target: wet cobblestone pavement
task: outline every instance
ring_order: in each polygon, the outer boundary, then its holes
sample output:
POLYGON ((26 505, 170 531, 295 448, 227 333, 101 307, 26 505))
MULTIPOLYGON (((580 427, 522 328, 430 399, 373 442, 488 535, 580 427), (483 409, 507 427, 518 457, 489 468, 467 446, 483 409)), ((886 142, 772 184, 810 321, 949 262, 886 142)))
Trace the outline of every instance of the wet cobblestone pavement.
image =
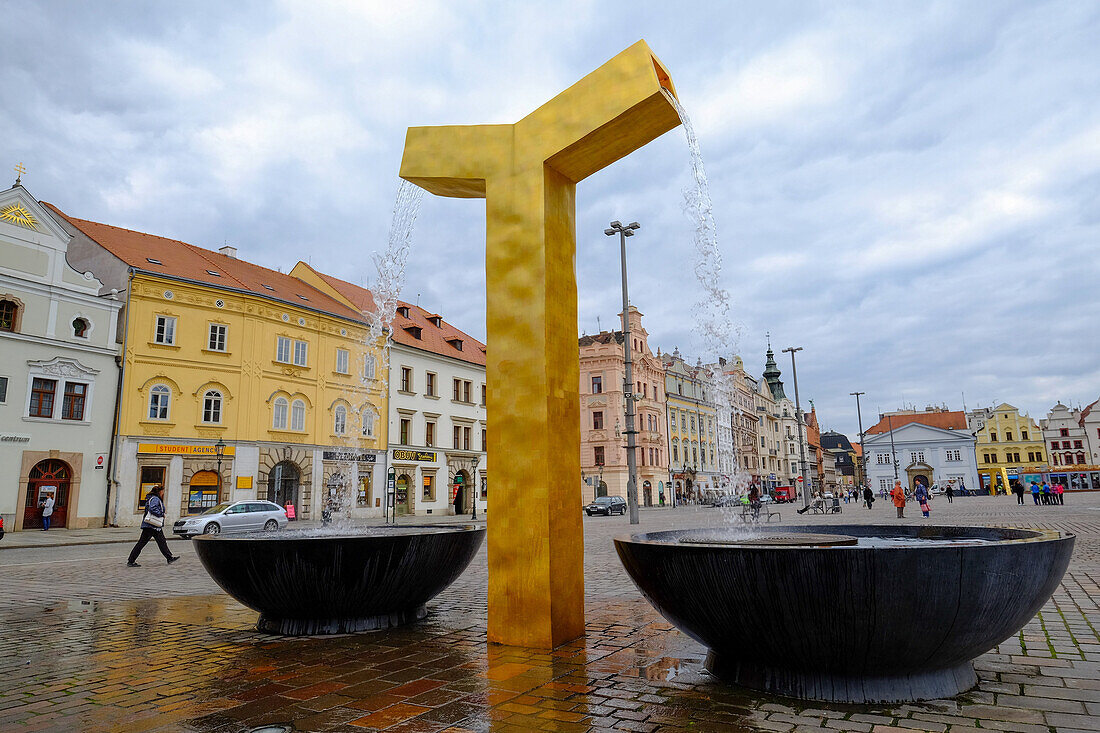
MULTIPOLYGON (((897 706, 855 706, 796 702, 729 687, 701 670, 705 649, 668 625, 640 596, 620 566, 610 539, 629 530, 624 518, 585 518, 587 637, 551 652, 487 645, 485 638, 486 572, 484 549, 461 579, 432 603, 426 621, 394 630, 349 636, 287 639, 254 632, 255 614, 218 591, 185 543, 172 543, 185 559, 169 568, 148 548, 138 570, 123 567, 128 545, 0 549, 0 625, 4 652, 0 655, 0 731, 194 731, 235 733, 275 723, 297 731, 391 731, 399 733, 450 731, 899 731, 1100 731, 1100 563, 1100 494, 1067 497, 1067 507, 1017 506, 1012 498, 967 498, 935 501, 933 522, 1064 528, 1079 534, 1074 558, 1060 590, 1023 631, 977 661, 980 687, 956 699, 897 706)), ((643 510, 642 530, 714 525, 724 520, 718 509, 643 510)), ((896 522, 880 501, 872 512, 849 504, 841 516, 803 518, 784 508, 786 523, 896 522)))

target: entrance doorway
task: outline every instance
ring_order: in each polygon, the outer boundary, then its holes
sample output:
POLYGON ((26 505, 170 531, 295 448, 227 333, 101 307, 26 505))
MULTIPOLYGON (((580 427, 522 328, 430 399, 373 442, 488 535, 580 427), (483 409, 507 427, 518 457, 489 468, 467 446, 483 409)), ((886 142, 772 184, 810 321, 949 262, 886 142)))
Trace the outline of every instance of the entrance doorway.
POLYGON ((649 507, 653 505, 651 481, 646 480, 643 484, 643 496, 644 506, 649 507))
POLYGON ((604 497, 608 495, 608 488, 606 482, 601 480, 597 488, 596 494, 597 498, 600 497, 604 497))
POLYGON ((43 527, 40 503, 48 496, 53 498, 54 502, 53 512, 51 516, 51 527, 65 527, 67 523, 67 507, 72 473, 69 465, 57 459, 49 459, 37 463, 29 472, 23 523, 23 529, 35 529, 43 527))
POLYGON ((455 515, 469 513, 472 509, 471 502, 472 498, 470 480, 469 476, 465 470, 460 470, 453 479, 452 488, 453 495, 452 500, 455 515))
POLYGON ((300 472, 297 466, 289 461, 284 461, 277 464, 272 468, 268 481, 268 500, 285 507, 291 504, 294 508, 293 516, 298 517, 300 472))
POLYGON ((395 496, 395 516, 407 515, 408 511, 408 494, 411 481, 408 475, 403 474, 396 479, 395 496))
POLYGON ((198 514, 209 508, 217 505, 220 492, 220 478, 215 471, 198 471, 193 476, 189 484, 188 505, 188 514, 198 514))

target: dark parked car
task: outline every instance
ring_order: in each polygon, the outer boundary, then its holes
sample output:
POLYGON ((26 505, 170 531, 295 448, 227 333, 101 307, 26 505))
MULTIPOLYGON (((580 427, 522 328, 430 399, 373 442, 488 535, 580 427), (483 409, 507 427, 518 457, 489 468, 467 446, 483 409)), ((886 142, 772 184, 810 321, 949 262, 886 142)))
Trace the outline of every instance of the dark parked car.
POLYGON ((621 514, 625 514, 627 510, 627 504, 623 498, 615 496, 605 496, 603 497, 598 497, 591 503, 584 507, 585 512, 590 516, 597 514, 611 515, 616 513, 621 514))

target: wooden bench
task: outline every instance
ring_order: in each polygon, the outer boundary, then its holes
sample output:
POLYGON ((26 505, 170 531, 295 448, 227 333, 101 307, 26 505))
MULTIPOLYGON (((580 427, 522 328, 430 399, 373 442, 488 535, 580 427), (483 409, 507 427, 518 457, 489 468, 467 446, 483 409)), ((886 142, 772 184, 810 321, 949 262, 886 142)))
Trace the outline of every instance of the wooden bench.
POLYGON ((762 503, 758 512, 755 513, 751 505, 743 505, 739 517, 744 522, 759 521, 762 516, 765 521, 770 523, 773 516, 781 522, 781 515, 779 511, 772 508, 772 504, 766 504, 762 503))

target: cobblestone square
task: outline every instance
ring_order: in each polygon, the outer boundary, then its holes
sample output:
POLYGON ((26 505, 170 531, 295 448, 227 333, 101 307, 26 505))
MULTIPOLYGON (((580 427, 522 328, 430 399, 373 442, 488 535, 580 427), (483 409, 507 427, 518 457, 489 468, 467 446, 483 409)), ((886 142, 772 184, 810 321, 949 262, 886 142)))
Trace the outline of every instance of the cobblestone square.
MULTIPOLYGON (((484 548, 467 572, 432 603, 426 621, 394 630, 348 636, 290 639, 255 632, 256 614, 224 595, 206 575, 186 542, 171 543, 184 559, 169 568, 151 548, 138 569, 123 567, 129 543, 0 548, 3 589, 0 606, 5 651, 0 657, 0 731, 194 731, 234 733, 276 723, 297 731, 833 731, 1100 731, 1100 622, 1097 551, 1100 546, 1100 493, 1067 495, 1066 506, 1018 506, 1012 497, 967 497, 934 501, 932 519, 894 519, 892 507, 879 500, 871 512, 853 504, 832 517, 799 517, 789 505, 781 509, 784 523, 921 522, 1001 525, 1065 529, 1078 535, 1074 558, 1060 589, 1042 611, 1019 633, 976 661, 980 686, 957 699, 893 706, 860 706, 807 703, 766 696, 726 685, 701 670, 705 649, 670 626, 640 596, 617 560, 610 538, 630 531, 624 517, 585 518, 587 636, 551 652, 486 644, 486 566, 484 548)), ((727 520, 721 509, 683 507, 642 511, 642 530, 714 525, 727 520)))

